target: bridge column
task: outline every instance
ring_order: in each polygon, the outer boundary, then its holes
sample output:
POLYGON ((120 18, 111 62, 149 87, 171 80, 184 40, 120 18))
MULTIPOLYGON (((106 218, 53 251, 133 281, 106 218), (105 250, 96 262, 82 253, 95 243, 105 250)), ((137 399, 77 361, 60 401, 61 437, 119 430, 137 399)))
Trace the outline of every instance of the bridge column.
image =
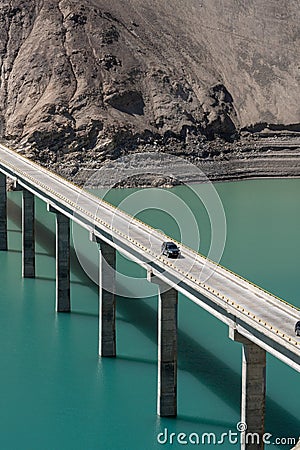
POLYGON ((99 253, 99 355, 105 357, 116 357, 116 307, 115 290, 116 268, 116 249, 92 234, 90 239, 98 243, 99 253))
POLYGON ((70 219, 60 212, 56 211, 56 312, 70 312, 71 308, 70 303, 70 219))
POLYGON ((22 208, 22 277, 35 278, 35 229, 34 225, 35 219, 34 196, 33 194, 25 189, 23 189, 22 208))
POLYGON ((48 211, 56 214, 56 312, 70 312, 71 308, 70 301, 70 219, 49 204, 47 206, 48 211))
POLYGON ((247 425, 247 431, 243 432, 241 450, 264 450, 263 436, 265 425, 265 408, 266 386, 266 351, 243 336, 239 334, 235 329, 230 329, 230 338, 243 344, 242 361, 242 390, 241 413, 241 421, 247 425))
POLYGON ((8 246, 7 233, 7 201, 6 180, 6 176, 2 173, 0 171, 0 250, 7 250, 8 246))
POLYGON ((177 320, 178 298, 178 292, 148 272, 148 280, 158 285, 158 381, 157 404, 157 415, 164 417, 175 417, 177 414, 177 320))

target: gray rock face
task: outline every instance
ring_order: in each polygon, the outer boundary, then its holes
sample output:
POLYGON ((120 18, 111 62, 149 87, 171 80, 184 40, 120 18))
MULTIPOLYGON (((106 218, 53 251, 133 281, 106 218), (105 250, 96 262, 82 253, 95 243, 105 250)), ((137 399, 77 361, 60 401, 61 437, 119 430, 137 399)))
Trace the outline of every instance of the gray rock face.
MULTIPOLYGON (((186 143, 190 132, 196 135, 231 137, 238 130, 263 122, 285 126, 292 124, 297 131, 300 120, 299 100, 300 96, 299 78, 300 20, 298 0, 284 0, 277 2, 270 0, 175 0, 171 1, 161 0, 110 0, 1 0, 0 8, 0 136, 30 144, 42 161, 44 150, 51 150, 54 155, 93 149, 102 157, 114 151, 117 142, 147 142, 147 138, 164 139, 176 137, 186 143)), ((43 156, 51 160, 49 152, 43 156)))

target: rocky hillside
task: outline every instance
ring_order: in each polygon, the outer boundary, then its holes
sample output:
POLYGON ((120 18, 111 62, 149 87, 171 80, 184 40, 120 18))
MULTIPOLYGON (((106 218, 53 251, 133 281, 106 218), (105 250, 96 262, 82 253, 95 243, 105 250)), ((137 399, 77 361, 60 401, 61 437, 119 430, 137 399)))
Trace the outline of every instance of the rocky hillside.
POLYGON ((0 137, 20 143, 29 155, 33 155, 48 164, 57 162, 58 158, 82 160, 91 157, 100 161, 145 144, 164 146, 171 142, 178 148, 203 152, 203 142, 210 148, 217 136, 228 141, 236 140, 243 129, 255 131, 265 128, 300 131, 300 66, 300 13, 298 0, 246 0, 125 0, 0 0, 0 137))

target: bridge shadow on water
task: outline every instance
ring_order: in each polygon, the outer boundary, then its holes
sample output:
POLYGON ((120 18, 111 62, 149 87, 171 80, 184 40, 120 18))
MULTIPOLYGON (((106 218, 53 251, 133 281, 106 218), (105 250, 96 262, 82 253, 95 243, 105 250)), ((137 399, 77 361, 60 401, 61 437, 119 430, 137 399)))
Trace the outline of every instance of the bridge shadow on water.
MULTIPOLYGON (((234 370, 184 331, 178 329, 178 369, 188 372, 239 413, 240 407, 241 377, 234 370)), ((120 297, 117 302, 117 310, 122 316, 121 320, 129 323, 139 330, 157 346, 157 312, 143 301, 130 300, 120 297)), ((271 433, 275 436, 285 436, 294 437, 299 435, 300 425, 300 420, 267 395, 266 404, 266 419, 267 424, 266 431, 271 433)), ((36 240, 51 256, 55 256, 55 233, 36 220, 36 240)), ((71 264, 72 272, 81 280, 78 284, 84 284, 96 293, 99 287, 92 282, 83 270, 78 261, 75 251, 71 248, 71 264)), ((19 228, 21 225, 21 208, 9 199, 8 204, 9 217, 19 228)), ((179 413, 178 418, 183 421, 214 425, 213 421, 198 417, 182 416, 179 413)), ((118 356, 118 358, 140 363, 157 364, 156 360, 118 356)), ((97 317, 97 314, 73 311, 73 314, 97 317)), ((221 425, 228 427, 228 423, 224 421, 221 425)), ((216 420, 216 424, 221 424, 216 420)))

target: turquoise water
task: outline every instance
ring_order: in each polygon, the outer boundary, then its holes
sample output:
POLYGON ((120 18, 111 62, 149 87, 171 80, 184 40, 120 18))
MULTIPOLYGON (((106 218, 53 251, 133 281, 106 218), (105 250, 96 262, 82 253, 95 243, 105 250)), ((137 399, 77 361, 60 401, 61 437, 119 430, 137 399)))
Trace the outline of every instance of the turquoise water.
MULTIPOLYGON (((230 429, 235 431, 239 419, 241 356, 240 345, 229 340, 227 327, 182 296, 179 300, 179 338, 178 419, 161 419, 156 416, 157 349, 156 344, 156 297, 145 281, 119 280, 125 296, 117 301, 117 359, 98 359, 97 354, 98 324, 97 286, 90 281, 72 252, 72 314, 56 314, 54 310, 55 296, 54 217, 47 212, 44 204, 37 201, 37 279, 21 279, 20 193, 11 193, 9 197, 9 252, 0 252, 1 299, 0 303, 1 373, 0 448, 7 450, 132 450, 183 447, 177 443, 158 444, 157 435, 167 429, 169 433, 214 433, 218 436, 230 429), (145 299, 137 298, 137 291, 150 296, 145 299)), ((221 263, 299 307, 300 206, 298 200, 300 180, 257 180, 215 184, 226 212, 227 238, 221 263)), ((182 204, 177 207, 177 222, 172 215, 177 206, 161 190, 139 192, 129 189, 111 191, 106 198, 116 204, 128 197, 120 205, 130 212, 140 210, 137 217, 179 239, 182 231, 184 241, 199 248, 204 253, 208 252, 211 233, 208 216, 195 194, 187 187, 172 188, 172 194, 180 197, 193 212, 200 227, 200 242, 192 240, 186 229, 185 217, 190 222, 188 212, 182 212, 182 204), (147 197, 155 200, 150 209, 144 209, 148 203, 147 197), (163 209, 171 210, 170 214, 163 213, 163 209)), ((297 373, 273 357, 268 356, 266 430, 276 437, 293 437, 300 434, 300 422, 298 410, 299 378, 297 373)), ((96 267, 98 250, 88 241, 87 233, 74 228, 75 247, 96 267)), ((119 256, 117 269, 129 276, 144 277, 143 270, 119 256)), ((197 185, 192 188, 199 194, 207 189, 206 185, 197 185)), ((221 447, 225 449, 240 447, 226 442, 221 447)), ((293 446, 273 445, 272 448, 289 448, 293 446)), ((206 443, 202 448, 212 447, 206 443)))

